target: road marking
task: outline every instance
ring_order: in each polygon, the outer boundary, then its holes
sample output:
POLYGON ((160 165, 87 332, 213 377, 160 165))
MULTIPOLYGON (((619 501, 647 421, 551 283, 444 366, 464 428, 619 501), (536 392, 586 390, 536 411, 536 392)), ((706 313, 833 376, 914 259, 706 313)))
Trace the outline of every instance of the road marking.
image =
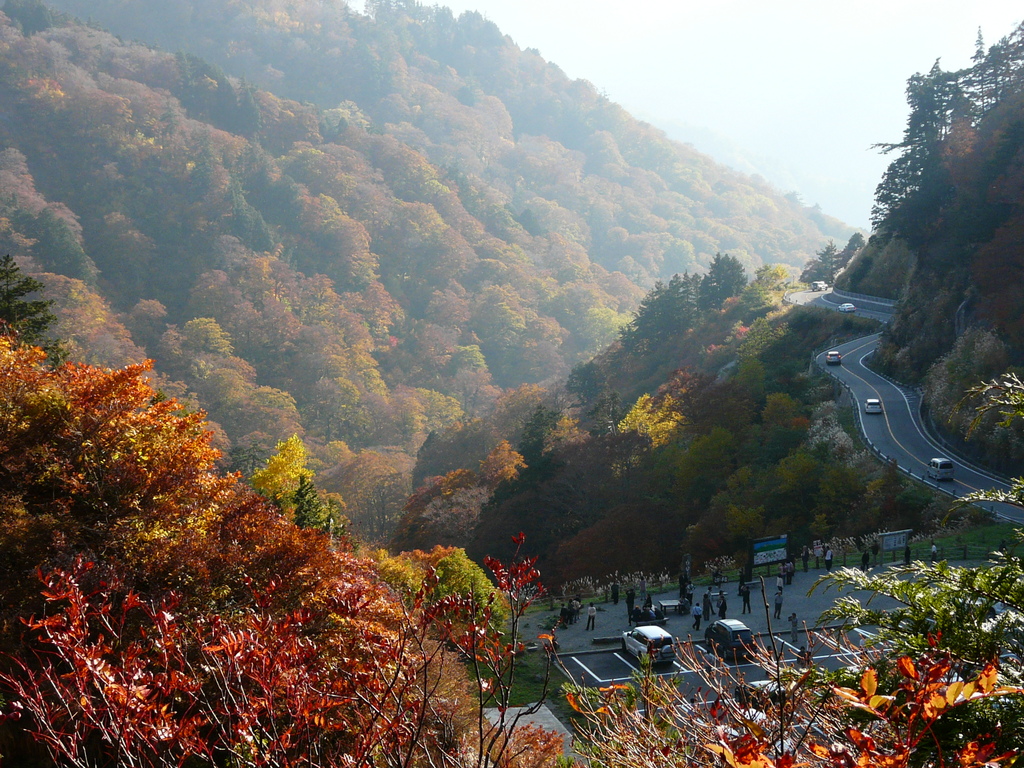
POLYGON ((574 656, 571 658, 588 674, 593 678, 595 682, 600 683, 606 683, 610 681, 599 677, 580 661, 578 657, 574 656))
MULTIPOLYGON (((855 364, 871 376, 883 378, 865 366, 863 360, 874 352, 874 346, 878 341, 880 334, 871 335, 848 343, 853 345, 859 341, 864 342, 847 352, 844 356, 855 355, 866 347, 873 347, 868 352, 854 359, 855 364)), ((939 455, 944 455, 946 450, 937 445, 921 429, 917 422, 909 399, 903 389, 884 379, 902 397, 912 424, 915 430, 924 443, 934 450, 939 455)), ((926 480, 928 464, 905 446, 894 434, 887 410, 882 411, 889 437, 907 456, 911 462, 924 468, 922 472, 922 480, 926 480)), ((884 401, 877 387, 850 367, 845 367, 846 372, 861 382, 884 401)), ((954 480, 953 488, 960 486, 971 491, 984 490, 960 479, 954 480)), ((862 433, 866 434, 860 404, 854 398, 862 433)), ((1000 488, 1006 488, 1005 484, 990 477, 1000 488)), ((964 465, 961 460, 961 467, 973 472, 974 470, 964 465)), ((829 373, 835 378, 842 381, 842 377, 829 373)))

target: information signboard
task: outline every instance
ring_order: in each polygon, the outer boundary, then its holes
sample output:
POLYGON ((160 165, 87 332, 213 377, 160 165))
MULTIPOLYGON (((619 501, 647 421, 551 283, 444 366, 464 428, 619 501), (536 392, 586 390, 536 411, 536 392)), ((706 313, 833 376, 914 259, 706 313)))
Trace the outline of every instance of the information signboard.
POLYGON ((909 529, 907 530, 888 532, 883 532, 878 534, 881 550, 885 552, 904 549, 913 530, 909 529))
POLYGON ((788 556, 788 534, 760 539, 752 541, 752 554, 751 561, 754 566, 767 565, 785 561, 788 556))

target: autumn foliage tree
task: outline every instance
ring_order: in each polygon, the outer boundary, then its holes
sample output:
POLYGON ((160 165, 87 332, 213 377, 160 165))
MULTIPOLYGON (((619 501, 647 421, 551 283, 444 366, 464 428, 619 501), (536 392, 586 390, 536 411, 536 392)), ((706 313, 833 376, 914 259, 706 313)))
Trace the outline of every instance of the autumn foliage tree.
POLYGON ((520 639, 491 629, 499 605, 509 605, 518 616, 539 592, 532 559, 490 564, 501 599, 436 591, 432 570, 407 604, 384 584, 375 565, 288 521, 277 507, 230 475, 220 475, 201 413, 184 413, 176 402, 160 398, 144 379, 146 365, 111 371, 70 363, 55 369, 45 366, 42 350, 0 339, 0 549, 3 559, 0 695, 8 705, 1 734, 7 759, 24 760, 34 752, 26 737, 32 734, 59 765, 219 765, 228 759, 247 766, 376 765, 386 753, 392 766, 442 763, 471 754, 476 765, 517 765, 516 752, 553 754, 549 737, 517 731, 515 720, 504 716, 492 727, 474 702, 490 696, 505 707, 520 639))

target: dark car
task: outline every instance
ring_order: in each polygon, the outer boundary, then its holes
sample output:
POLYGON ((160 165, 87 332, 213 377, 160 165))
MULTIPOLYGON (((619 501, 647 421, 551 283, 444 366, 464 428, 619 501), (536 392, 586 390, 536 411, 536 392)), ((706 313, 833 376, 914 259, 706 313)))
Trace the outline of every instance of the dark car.
POLYGON ((749 655, 753 647, 753 639, 751 630, 742 622, 734 619, 721 619, 711 623, 705 630, 705 640, 710 650, 724 658, 744 658, 749 655))

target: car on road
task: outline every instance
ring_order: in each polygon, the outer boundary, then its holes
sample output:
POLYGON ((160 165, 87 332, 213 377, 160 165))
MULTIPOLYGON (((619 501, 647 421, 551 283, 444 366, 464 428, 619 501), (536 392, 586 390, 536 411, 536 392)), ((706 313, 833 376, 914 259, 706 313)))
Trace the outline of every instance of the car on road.
POLYGON ((844 303, 838 306, 838 311, 844 313, 854 313, 857 309, 855 305, 851 303, 844 303))
POLYGON ((647 656, 654 662, 675 660, 675 639, 669 632, 658 626, 649 625, 637 627, 622 634, 622 649, 640 658, 647 656))
POLYGON ((879 414, 883 413, 883 409, 881 400, 877 398, 869 398, 865 400, 863 410, 865 414, 879 414))
POLYGON ((705 630, 705 641, 710 650, 720 657, 727 658, 731 657, 739 659, 747 657, 753 649, 753 638, 751 630, 741 621, 733 619, 720 619, 711 623, 705 630))
POLYGON ((817 292, 822 292, 828 290, 828 284, 824 281, 814 281, 811 285, 811 290, 817 292))
POLYGON ((842 355, 836 350, 831 350, 825 353, 825 361, 827 365, 840 365, 842 360, 842 355))
POLYGON ((943 457, 935 457, 930 460, 926 472, 928 478, 939 480, 953 480, 954 472, 954 464, 950 459, 943 457))

